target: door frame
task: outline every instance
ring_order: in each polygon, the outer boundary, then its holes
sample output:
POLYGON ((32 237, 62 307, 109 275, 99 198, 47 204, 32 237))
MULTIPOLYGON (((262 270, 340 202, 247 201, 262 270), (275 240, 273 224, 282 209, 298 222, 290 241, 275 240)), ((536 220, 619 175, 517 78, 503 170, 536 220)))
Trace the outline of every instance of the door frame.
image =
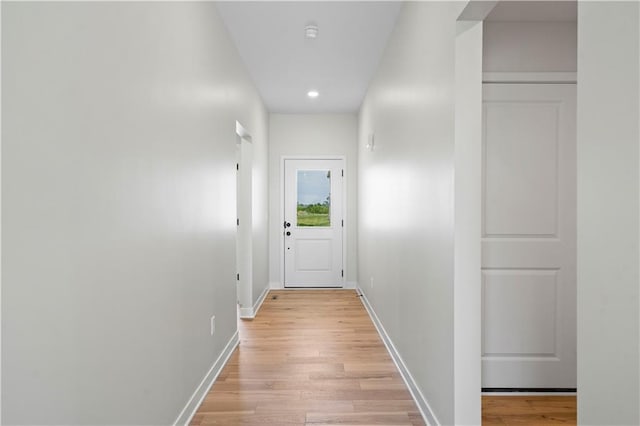
MULTIPOLYGON (((344 221, 344 225, 342 228, 342 268, 344 272, 342 278, 342 289, 346 288, 346 280, 348 272, 347 267, 347 240, 348 236, 347 205, 347 178, 348 174, 347 169, 347 160, 345 155, 322 155, 318 156, 308 155, 282 155, 280 161, 280 182, 279 219, 278 223, 280 236, 279 241, 279 261, 280 271, 279 288, 284 289, 285 272, 284 239, 284 235, 282 225, 285 219, 285 160, 342 160, 343 164, 344 175, 342 178, 342 192, 343 196, 342 205, 342 217, 344 221)), ((288 288, 292 290, 296 290, 315 289, 314 288, 288 288)))

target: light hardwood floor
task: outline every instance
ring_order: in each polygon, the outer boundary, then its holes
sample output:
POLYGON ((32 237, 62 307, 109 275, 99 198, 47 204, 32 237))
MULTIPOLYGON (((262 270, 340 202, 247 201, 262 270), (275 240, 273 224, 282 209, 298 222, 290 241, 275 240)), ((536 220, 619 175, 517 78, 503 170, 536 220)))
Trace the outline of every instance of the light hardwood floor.
POLYGON ((482 425, 576 425, 576 396, 482 396, 482 425))
POLYGON ((193 426, 246 424, 275 425, 312 425, 335 424, 386 425, 424 425, 419 411, 377 333, 356 292, 351 290, 320 290, 286 291, 271 291, 255 319, 251 321, 240 321, 240 345, 222 372, 193 419, 193 426))
MULTIPOLYGON (((425 425, 418 410, 368 315, 354 290, 316 290, 294 291, 279 290, 270 292, 255 320, 240 322, 240 344, 221 373, 192 420, 192 426, 230 425, 425 425)), ((516 425, 575 424, 575 398, 564 397, 483 397, 483 425, 516 425)))

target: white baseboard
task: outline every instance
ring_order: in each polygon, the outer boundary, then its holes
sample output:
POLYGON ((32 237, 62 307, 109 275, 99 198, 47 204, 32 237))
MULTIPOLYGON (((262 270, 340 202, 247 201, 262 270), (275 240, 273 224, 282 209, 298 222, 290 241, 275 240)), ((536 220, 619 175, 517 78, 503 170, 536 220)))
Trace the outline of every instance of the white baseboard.
POLYGON ((254 318, 258 312, 266 298, 270 290, 270 286, 266 286, 262 293, 254 305, 253 309, 254 311, 254 318))
POLYGON ((262 305, 267 295, 271 288, 268 285, 263 291, 259 298, 251 308, 239 308, 239 315, 241 319, 254 319, 258 311, 262 305))
MULTIPOLYGON (((354 281, 345 281, 342 287, 338 287, 338 289, 342 288, 343 289, 358 289, 358 282, 354 281)), ((278 282, 271 282, 269 286, 270 289, 279 290, 285 289, 283 284, 278 282)), ((310 287, 306 288, 302 287, 291 287, 286 289, 291 290, 300 290, 309 289, 316 290, 324 287, 310 287)), ((336 289, 333 287, 329 287, 329 289, 336 289)))
POLYGON ((174 422, 174 426, 183 425, 188 425, 218 376, 226 364, 231 355, 239 343, 239 335, 237 330, 227 344, 219 356, 196 389, 174 422))
POLYGON ((242 319, 252 319, 255 317, 253 309, 253 307, 250 307, 246 308, 239 308, 239 317, 242 319))
POLYGON ((358 287, 357 289, 363 304, 374 324, 384 344, 400 373, 412 396, 417 405, 426 424, 432 426, 441 425, 425 397, 420 390, 399 353, 393 344, 390 338, 362 290, 358 287))

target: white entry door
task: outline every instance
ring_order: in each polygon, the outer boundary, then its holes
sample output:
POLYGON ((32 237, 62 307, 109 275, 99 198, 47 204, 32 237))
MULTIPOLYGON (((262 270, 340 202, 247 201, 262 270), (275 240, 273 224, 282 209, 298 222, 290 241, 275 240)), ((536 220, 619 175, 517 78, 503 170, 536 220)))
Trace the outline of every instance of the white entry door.
POLYGON ((484 84, 482 284, 483 326, 482 388, 539 388, 570 389, 576 387, 576 137, 575 133, 576 97, 575 84, 484 84))
POLYGON ((284 287, 343 287, 343 160, 339 159, 324 160, 316 159, 285 159, 284 164, 285 175, 283 236, 284 240, 284 287))

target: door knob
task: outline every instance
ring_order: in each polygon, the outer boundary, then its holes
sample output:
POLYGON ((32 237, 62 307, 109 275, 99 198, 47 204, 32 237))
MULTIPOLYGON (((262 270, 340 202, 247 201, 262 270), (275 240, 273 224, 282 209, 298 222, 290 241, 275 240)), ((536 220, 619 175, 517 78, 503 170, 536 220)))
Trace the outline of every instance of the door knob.
POLYGON ((291 226, 290 222, 285 221, 284 223, 284 227, 287 228, 291 226))
POLYGON ((289 232, 288 230, 286 233, 287 236, 290 236, 291 234, 290 230, 289 232))

